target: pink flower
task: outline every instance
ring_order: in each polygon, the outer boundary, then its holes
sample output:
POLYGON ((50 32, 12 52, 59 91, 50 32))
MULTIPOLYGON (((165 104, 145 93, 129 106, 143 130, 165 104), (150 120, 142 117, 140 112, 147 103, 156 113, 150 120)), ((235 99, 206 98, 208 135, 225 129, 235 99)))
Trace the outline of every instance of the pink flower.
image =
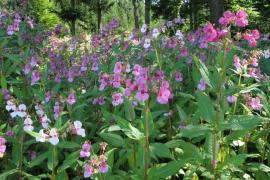
POLYGON ((157 101, 161 104, 167 104, 169 100, 171 93, 171 92, 166 85, 164 85, 160 87, 157 97, 157 101))
POLYGON ((145 82, 142 82, 138 84, 138 92, 137 92, 135 97, 136 97, 137 100, 142 102, 146 101, 149 97, 147 85, 148 84, 144 81, 145 82))
POLYGON ((236 15, 236 26, 240 27, 244 27, 248 25, 248 20, 247 18, 248 16, 246 12, 242 10, 241 10, 237 12, 236 15))
POLYGON ((249 45, 252 47, 256 47, 257 43, 256 40, 260 38, 260 34, 258 30, 256 28, 254 31, 253 29, 251 33, 247 33, 243 35, 243 38, 248 41, 249 45))
POLYGON ((188 52, 187 48, 182 48, 181 51, 181 56, 184 57, 188 56, 188 52))
POLYGON ((250 77, 256 77, 256 68, 250 68, 249 73, 250 77))
POLYGON ((255 67, 259 66, 258 65, 258 60, 255 58, 253 58, 252 61, 252 65, 255 67))
POLYGON ((6 150, 6 145, 5 144, 6 142, 5 138, 4 138, 0 136, 0 158, 2 158, 3 157, 6 150))
POLYGON ((112 77, 112 81, 111 82, 113 86, 113 87, 118 88, 121 86, 121 75, 119 74, 114 74, 112 77))
POLYGON ((112 96, 112 102, 113 106, 117 106, 123 103, 124 102, 123 95, 120 93, 114 93, 112 96))
POLYGON ((216 30, 210 22, 203 28, 203 32, 205 33, 205 40, 208 42, 212 42, 216 41, 217 37, 218 34, 216 30))
POLYGON ((261 110, 263 106, 260 102, 260 98, 258 97, 254 98, 251 98, 250 102, 249 103, 250 107, 254 110, 261 110))
POLYGON ((123 71, 123 67, 121 62, 116 62, 114 68, 114 72, 115 74, 119 74, 123 71))
POLYGON ((234 58, 234 66, 238 71, 241 67, 240 58, 239 57, 235 55, 234 58))
POLYGON ((225 11, 223 15, 224 16, 219 19, 219 23, 224 26, 226 26, 231 23, 234 18, 235 18, 235 14, 233 12, 229 11, 225 11))
POLYGON ((52 145, 57 145, 59 142, 57 130, 56 128, 52 128, 49 133, 50 136, 49 141, 52 145))
POLYGON ((68 97, 67 101, 69 105, 72 105, 76 102, 75 95, 74 93, 70 93, 68 97))
POLYGON ((133 70, 133 74, 136 76, 140 75, 141 67, 139 64, 135 64, 133 70))

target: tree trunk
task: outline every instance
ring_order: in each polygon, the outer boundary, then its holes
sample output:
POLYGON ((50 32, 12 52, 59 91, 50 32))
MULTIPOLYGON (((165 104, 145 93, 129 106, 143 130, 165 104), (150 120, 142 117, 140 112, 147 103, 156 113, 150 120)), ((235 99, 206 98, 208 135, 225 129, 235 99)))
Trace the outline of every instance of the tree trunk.
POLYGON ((98 26, 98 32, 100 32, 101 26, 101 22, 102 14, 101 10, 102 11, 101 7, 101 3, 100 0, 97 0, 97 12, 98 26))
POLYGON ((132 0, 133 7, 134 21, 135 29, 139 29, 139 24, 138 9, 138 4, 137 0, 132 0))
MULTIPOLYGON (((71 34, 74 36, 76 33, 76 18, 74 14, 73 15, 71 22, 71 34)), ((73 13, 75 10, 75 0, 71 0, 71 8, 73 9, 73 13)))
POLYGON ((194 10, 193 5, 193 0, 190 0, 189 3, 189 9, 190 23, 190 30, 193 30, 194 29, 193 22, 193 8, 194 10))
POLYGON ((208 5, 210 9, 211 22, 218 26, 219 25, 218 21, 221 16, 223 15, 224 7, 224 0, 208 0, 208 5))
POLYGON ((149 27, 150 25, 150 16, 151 4, 151 0, 145 0, 145 25, 146 23, 149 27))

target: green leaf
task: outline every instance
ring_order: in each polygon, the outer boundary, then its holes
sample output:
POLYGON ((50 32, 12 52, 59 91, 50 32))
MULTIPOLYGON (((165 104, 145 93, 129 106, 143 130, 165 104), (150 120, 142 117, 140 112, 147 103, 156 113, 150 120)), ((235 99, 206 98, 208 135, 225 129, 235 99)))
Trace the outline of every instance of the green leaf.
POLYGON ((48 152, 44 152, 46 153, 43 153, 37 157, 32 161, 30 162, 29 167, 33 167, 39 165, 43 162, 44 162, 44 160, 48 158, 49 153, 48 152))
POLYGON ((177 111, 179 116, 182 121, 186 120, 187 119, 187 115, 182 108, 177 105, 176 104, 177 111))
POLYGON ((229 129, 234 130, 251 130, 257 127, 260 123, 265 122, 270 120, 270 119, 261 117, 259 116, 241 115, 235 115, 237 116, 232 116, 228 117, 227 121, 222 123, 220 126, 220 129, 223 130, 229 129))
POLYGON ((0 178, 1 180, 5 180, 8 176, 13 174, 19 171, 17 169, 13 169, 8 171, 7 171, 1 174, 0 173, 0 178))
POLYGON ((112 169, 113 168, 114 158, 114 153, 116 149, 117 148, 112 148, 114 149, 111 149, 105 153, 105 154, 107 158, 107 162, 110 168, 112 169))
POLYGON ((62 141, 60 142, 59 142, 57 146, 60 148, 64 148, 67 149, 72 148, 70 149, 75 148, 80 148, 80 145, 78 143, 70 141, 62 141))
POLYGON ((180 168, 184 166, 186 162, 181 160, 182 161, 172 161, 166 164, 160 164, 155 167, 153 167, 150 169, 149 176, 152 176, 154 180, 155 179, 165 179, 167 177, 174 175, 176 175, 180 169, 180 168))
POLYGON ((128 121, 133 121, 135 118, 135 114, 134 109, 131 104, 129 100, 125 99, 124 104, 125 115, 126 119, 130 120, 128 121))
POLYGON ((57 166, 58 162, 57 150, 56 146, 53 146, 51 145, 48 152, 48 161, 47 165, 49 170, 51 170, 55 168, 57 166))
POLYGON ((207 68, 204 63, 202 63, 200 59, 195 56, 192 56, 195 58, 193 58, 195 63, 197 67, 200 72, 201 75, 203 79, 210 88, 212 88, 213 87, 209 78, 209 72, 207 68))
POLYGON ((77 151, 72 153, 68 156, 67 157, 64 161, 62 165, 59 167, 57 171, 60 172, 68 168, 78 160, 80 154, 80 150, 77 151))
POLYGON ((157 156, 161 158, 172 158, 172 157, 171 153, 169 149, 165 144, 157 143, 152 143, 149 148, 153 155, 157 156))
POLYGON ((205 125, 189 125, 185 127, 186 128, 181 129, 181 135, 184 137, 192 139, 193 138, 197 137, 202 136, 204 137, 206 133, 210 131, 211 129, 205 125))
POLYGON ((104 139, 107 143, 113 145, 111 146, 120 147, 124 147, 125 145, 125 140, 120 136, 116 134, 110 133, 100 133, 100 135, 99 133, 100 137, 104 139))
POLYGON ((214 121, 215 117, 215 113, 214 108, 210 99, 206 94, 201 92, 197 92, 196 95, 197 93, 198 103, 198 107, 200 114, 203 119, 209 123, 214 121))

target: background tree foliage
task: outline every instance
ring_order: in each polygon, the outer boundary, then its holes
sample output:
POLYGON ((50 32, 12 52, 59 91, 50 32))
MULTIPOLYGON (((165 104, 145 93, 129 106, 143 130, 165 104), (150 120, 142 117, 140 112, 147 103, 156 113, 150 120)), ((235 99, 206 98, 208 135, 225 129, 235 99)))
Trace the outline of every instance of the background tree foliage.
MULTIPOLYGON (((257 28, 264 33, 268 33, 270 29, 269 21, 270 17, 270 0, 28 0, 28 8, 26 12, 30 15, 36 17, 38 22, 41 22, 49 28, 51 28, 60 23, 69 27, 72 34, 83 31, 94 32, 98 32, 106 22, 113 18, 118 19, 121 23, 122 30, 131 30, 134 28, 139 28, 141 24, 145 23, 154 26, 163 22, 165 22, 160 20, 173 20, 174 18, 181 17, 186 20, 188 30, 195 30, 208 20, 216 24, 219 18, 225 10, 229 9, 234 10, 243 9, 247 11, 250 17, 250 27, 257 28)), ((9 9, 15 9, 16 6, 20 6, 20 3, 27 0, 1 0, 0 5, 9 9)))

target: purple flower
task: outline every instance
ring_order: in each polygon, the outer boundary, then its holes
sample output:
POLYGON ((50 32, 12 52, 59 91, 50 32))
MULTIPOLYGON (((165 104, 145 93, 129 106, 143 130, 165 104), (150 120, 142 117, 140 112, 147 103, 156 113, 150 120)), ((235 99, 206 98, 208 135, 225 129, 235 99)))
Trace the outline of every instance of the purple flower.
POLYGON ((227 99, 229 103, 235 103, 237 99, 237 97, 233 95, 232 96, 228 96, 227 99))
POLYGON ((185 124, 182 120, 179 124, 178 128, 181 129, 185 128, 185 124))
POLYGON ((6 133, 6 136, 11 137, 13 137, 14 133, 10 130, 9 129, 6 133))
POLYGON ((107 173, 108 171, 108 163, 107 165, 106 161, 102 161, 100 164, 100 172, 103 173, 107 173))
POLYGON ((32 72, 32 76, 31 85, 37 84, 35 83, 38 81, 39 81, 41 74, 41 72, 36 70, 32 72))
POLYGON ((80 152, 80 156, 81 158, 88 157, 90 156, 91 146, 88 142, 85 142, 82 146, 82 150, 80 152))
POLYGON ((36 155, 37 155, 36 151, 31 151, 30 155, 31 159, 32 160, 36 159, 36 155))
POLYGON ((89 177, 94 173, 94 169, 88 164, 86 164, 84 168, 85 168, 84 175, 85 178, 89 177))
POLYGON ((182 82, 183 80, 183 76, 181 72, 176 72, 175 75, 175 80, 178 82, 182 82))
POLYGON ((60 114, 60 106, 58 102, 55 102, 54 109, 54 118, 57 119, 58 119, 58 118, 60 114))
POLYGON ((197 87, 200 91, 204 91, 206 88, 206 82, 202 79, 201 79, 197 87))

